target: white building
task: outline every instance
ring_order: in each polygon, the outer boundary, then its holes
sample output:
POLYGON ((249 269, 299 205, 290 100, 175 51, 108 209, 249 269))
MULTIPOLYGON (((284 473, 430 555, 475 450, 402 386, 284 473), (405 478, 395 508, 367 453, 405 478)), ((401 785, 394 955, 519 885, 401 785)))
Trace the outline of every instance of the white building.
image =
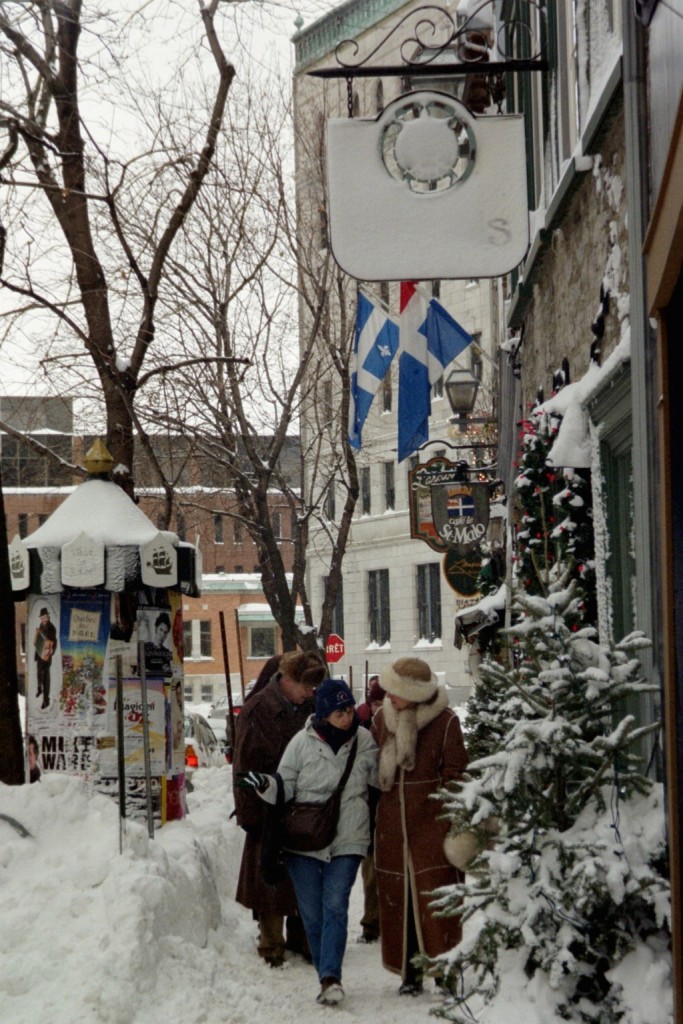
MULTIPOLYGON (((462 703, 471 688, 466 652, 454 649, 454 613, 472 598, 454 592, 441 569, 444 557, 420 540, 411 539, 408 494, 408 471, 417 459, 422 464, 438 454, 473 462, 474 450, 452 448, 465 440, 457 425, 448 422, 452 415, 441 381, 433 388, 429 444, 411 458, 397 464, 398 361, 396 357, 365 422, 362 449, 356 457, 360 490, 343 565, 343 590, 332 629, 345 640, 345 656, 335 668, 361 690, 366 672, 374 675, 398 656, 422 655, 451 689, 452 703, 462 703)), ((307 78, 307 71, 335 65, 334 48, 342 39, 355 38, 364 52, 369 52, 409 10, 419 5, 388 0, 350 0, 295 36, 296 62, 294 87, 297 135, 297 201, 300 230, 310 238, 310 263, 329 261, 324 178, 324 148, 320 139, 328 117, 374 117, 392 100, 406 91, 406 84, 400 77, 356 78, 350 93, 344 80, 307 78)), ((444 379, 455 365, 469 368, 481 381, 480 400, 488 415, 493 415, 498 342, 493 332, 500 299, 496 280, 448 281, 422 281, 421 289, 436 297, 477 342, 445 370, 444 379)), ((311 533, 308 555, 308 586, 315 617, 321 605, 330 562, 329 532, 338 524, 349 481, 343 473, 326 495, 327 524, 311 533)), ((337 415, 342 405, 342 390, 323 353, 315 368, 314 397, 302 416, 302 450, 307 451, 311 436, 337 415)), ((355 313, 356 283, 333 268, 335 287, 329 286, 339 348, 350 345, 355 313)), ((366 294, 398 316, 399 284, 359 284, 366 294)), ((371 61, 378 65, 398 64, 399 34, 371 61)), ((302 339, 311 322, 302 302, 302 339)), ((306 461, 306 493, 314 489, 310 466, 306 461)))

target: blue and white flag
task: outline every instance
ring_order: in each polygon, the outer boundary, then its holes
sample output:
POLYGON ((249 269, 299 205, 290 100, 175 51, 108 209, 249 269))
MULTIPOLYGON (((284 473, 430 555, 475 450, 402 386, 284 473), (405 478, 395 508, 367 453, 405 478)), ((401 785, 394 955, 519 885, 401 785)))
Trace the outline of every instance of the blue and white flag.
POLYGON ((400 296, 400 337, 398 423, 398 462, 402 461, 429 439, 428 420, 431 410, 431 388, 443 373, 446 366, 466 348, 473 339, 434 298, 428 303, 426 298, 417 288, 415 282, 402 282, 400 296))
POLYGON ((361 449, 361 433, 372 402, 399 346, 399 327, 359 291, 354 348, 355 364, 351 377, 348 434, 349 444, 355 449, 361 449))

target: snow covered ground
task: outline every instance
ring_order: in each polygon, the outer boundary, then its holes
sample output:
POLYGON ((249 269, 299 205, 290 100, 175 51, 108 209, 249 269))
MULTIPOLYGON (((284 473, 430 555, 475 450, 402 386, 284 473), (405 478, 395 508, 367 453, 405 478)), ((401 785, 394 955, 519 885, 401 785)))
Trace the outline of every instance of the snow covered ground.
MULTIPOLYGON (((372 1024, 428 1024, 441 1001, 430 981, 420 998, 398 997, 398 978, 381 967, 379 947, 356 944, 362 910, 362 886, 358 881, 352 896, 349 939, 344 968, 345 1003, 329 1009, 315 1003, 318 986, 313 968, 293 957, 282 970, 271 970, 256 955, 256 929, 249 912, 233 901, 242 846, 242 832, 230 817, 233 807, 230 765, 194 772, 195 791, 187 796, 191 812, 185 821, 168 824, 150 841, 145 826, 127 822, 121 854, 118 808, 111 798, 93 793, 82 780, 46 772, 39 784, 0 788, 0 1024, 35 1021, 63 1024, 308 1024, 334 1017, 337 1024, 371 1020, 372 1024), (14 818, 30 835, 22 835, 3 816, 14 818)), ((624 1024, 652 1024, 671 1020, 662 991, 668 992, 666 956, 658 963, 641 949, 628 957, 620 973, 628 991, 630 1014, 624 1024)), ((479 1016, 480 1024, 547 1024, 552 1017, 543 985, 525 985, 525 973, 511 961, 498 999, 479 1016)))
POLYGON ((0 817, 0 1022, 43 1021, 53 1024, 230 1024, 305 1024, 334 1016, 338 1024, 370 1019, 375 1024, 415 1024, 430 1021, 429 1010, 440 1001, 431 987, 420 998, 397 997, 398 978, 382 969, 378 946, 356 944, 362 907, 362 885, 355 885, 351 909, 349 943, 344 966, 345 1004, 335 1008, 319 1007, 314 1000, 319 989, 314 970, 299 958, 290 959, 282 970, 271 970, 256 955, 256 930, 249 912, 233 902, 243 835, 230 816, 232 810, 231 769, 227 766, 195 772, 195 791, 189 795, 190 814, 185 821, 168 824, 150 841, 145 827, 128 822, 120 856, 118 807, 108 797, 92 794, 81 780, 45 772, 40 784, 0 788, 0 814, 14 817, 31 834, 25 838, 0 817))

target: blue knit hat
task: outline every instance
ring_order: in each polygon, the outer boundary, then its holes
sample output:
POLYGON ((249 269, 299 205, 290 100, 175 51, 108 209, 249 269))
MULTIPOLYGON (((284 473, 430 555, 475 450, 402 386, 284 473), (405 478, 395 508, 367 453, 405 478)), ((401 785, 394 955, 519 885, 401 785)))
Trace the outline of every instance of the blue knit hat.
POLYGON ((316 688, 316 718, 325 719, 333 712, 356 704, 356 700, 347 684, 343 680, 327 678, 316 688))

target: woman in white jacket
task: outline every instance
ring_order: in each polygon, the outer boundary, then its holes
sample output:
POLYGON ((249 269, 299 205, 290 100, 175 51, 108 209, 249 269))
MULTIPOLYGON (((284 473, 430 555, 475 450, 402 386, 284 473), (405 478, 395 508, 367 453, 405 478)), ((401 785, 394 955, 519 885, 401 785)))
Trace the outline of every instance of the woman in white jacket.
MULTIPOLYGON (((356 748, 353 766, 342 793, 337 834, 330 845, 315 852, 287 852, 287 867, 293 883, 301 916, 321 986, 317 1001, 324 1004, 335 1004, 343 999, 342 964, 347 938, 349 899, 359 866, 370 845, 369 787, 377 787, 378 748, 368 730, 360 729, 353 694, 342 680, 327 679, 316 690, 316 712, 286 748, 278 768, 284 787, 285 801, 324 802, 332 795, 342 776, 354 744, 356 748)), ((243 783, 254 785, 268 802, 275 803, 278 788, 274 779, 261 776, 251 780, 247 777, 243 783)))

